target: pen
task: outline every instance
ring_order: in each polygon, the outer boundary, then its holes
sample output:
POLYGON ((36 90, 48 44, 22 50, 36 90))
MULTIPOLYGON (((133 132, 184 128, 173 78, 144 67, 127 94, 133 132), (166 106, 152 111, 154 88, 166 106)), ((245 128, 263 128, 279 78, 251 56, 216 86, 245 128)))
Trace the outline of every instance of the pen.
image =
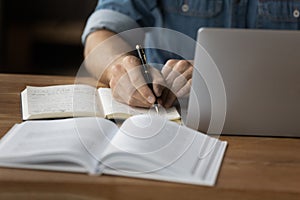
MULTIPOLYGON (((143 49, 141 45, 136 45, 136 49, 140 60, 142 65, 142 70, 141 70, 146 81, 148 86, 152 91, 155 96, 155 94, 153 88, 153 82, 152 77, 148 68, 147 62, 146 60, 146 56, 143 49)), ((157 99, 154 104, 154 107, 157 113, 158 113, 158 108, 157 99)))

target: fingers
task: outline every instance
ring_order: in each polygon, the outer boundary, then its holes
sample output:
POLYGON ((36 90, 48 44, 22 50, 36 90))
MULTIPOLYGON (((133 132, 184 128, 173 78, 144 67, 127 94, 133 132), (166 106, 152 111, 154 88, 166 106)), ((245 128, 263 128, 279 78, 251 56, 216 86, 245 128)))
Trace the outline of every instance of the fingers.
POLYGON ((142 98, 152 104, 155 102, 156 98, 149 87, 146 85, 149 83, 146 83, 140 68, 141 63, 140 62, 138 58, 134 56, 126 56, 123 60, 124 66, 126 70, 132 85, 133 85, 135 89, 139 92, 142 98))
POLYGON ((186 71, 181 74, 178 75, 178 77, 176 77, 172 85, 172 90, 176 95, 178 97, 182 97, 188 94, 190 90, 191 82, 193 68, 191 67, 189 67, 186 71))
POLYGON ((151 75, 153 80, 153 88, 155 95, 152 91, 148 86, 145 80, 141 71, 140 64, 141 66, 139 59, 134 56, 125 56, 120 62, 116 64, 111 67, 111 76, 109 84, 112 89, 113 95, 115 99, 119 101, 127 104, 132 106, 145 107, 150 107, 156 100, 156 96, 161 96, 163 89, 165 84, 164 79, 158 70, 151 67, 150 68, 151 75))
POLYGON ((191 87, 192 79, 189 79, 183 87, 178 91, 177 90, 176 96, 178 97, 182 97, 187 96, 190 92, 191 87))
POLYGON ((178 91, 186 84, 188 80, 192 78, 193 67, 192 66, 190 62, 185 60, 171 60, 167 62, 165 66, 164 65, 163 75, 165 77, 166 81, 167 84, 172 91, 172 92, 176 93, 178 91), (166 73, 164 73, 164 72, 168 72, 166 73))
POLYGON ((153 91, 149 88, 143 76, 140 66, 141 65, 140 61, 137 57, 129 55, 124 57, 120 62, 111 67, 111 78, 109 84, 112 89, 114 97, 119 101, 132 106, 145 107, 150 107, 156 101, 156 97, 158 97, 157 102, 166 107, 170 107, 176 99, 178 97, 182 97, 190 93, 190 88, 193 68, 191 62, 184 60, 170 60, 166 63, 161 72, 153 67, 150 67, 151 77, 152 77, 153 91))
POLYGON ((162 105, 168 108, 169 107, 173 104, 177 97, 182 97, 188 95, 190 91, 191 81, 193 69, 191 62, 184 60, 169 60, 165 65, 162 70, 162 73, 165 78, 166 83, 168 87, 168 90, 164 90, 163 93, 161 100, 162 98, 162 105))
POLYGON ((145 107, 150 107, 152 104, 145 100, 132 84, 131 84, 129 76, 127 73, 125 68, 120 65, 116 65, 112 67, 112 71, 113 69, 115 74, 111 79, 110 83, 110 87, 112 88, 112 94, 114 98, 120 102, 125 103, 132 106, 145 107))
POLYGON ((152 76, 153 82, 153 89, 156 97, 160 97, 161 96, 163 91, 166 86, 165 80, 164 79, 162 75, 158 69, 151 67, 150 66, 150 71, 152 76))

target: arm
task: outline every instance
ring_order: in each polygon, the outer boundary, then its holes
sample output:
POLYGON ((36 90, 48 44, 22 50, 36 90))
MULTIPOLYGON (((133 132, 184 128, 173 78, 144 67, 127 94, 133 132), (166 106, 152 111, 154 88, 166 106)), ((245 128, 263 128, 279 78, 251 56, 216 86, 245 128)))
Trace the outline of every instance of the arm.
MULTIPOLYGON (((133 67, 140 65, 139 60, 128 53, 132 51, 129 44, 115 34, 124 31, 137 28, 142 26, 154 26, 155 19, 150 12, 156 7, 156 1, 152 0, 138 1, 128 0, 120 1, 108 0, 106 1, 99 1, 98 10, 89 19, 82 38, 85 45, 85 58, 86 56, 85 64, 89 72, 98 78, 104 83, 112 88, 114 97, 118 100, 124 103, 135 106, 148 107, 153 103, 154 96, 147 86, 139 87, 146 83, 142 78, 140 71, 133 67), (109 7, 113 1, 114 8, 109 7)), ((178 83, 181 78, 175 78, 174 73, 181 77, 180 74, 187 70, 187 66, 182 62, 175 64, 172 60, 170 65, 169 61, 165 68, 171 67, 173 70, 163 70, 162 73, 168 82, 168 86, 172 92, 168 90, 164 90, 162 97, 158 99, 159 104, 170 107, 176 98, 174 94, 178 95, 186 95, 188 88, 183 84, 180 86, 187 88, 179 91, 180 88, 174 83, 178 83)), ((162 85, 165 86, 164 80, 161 75, 157 70, 153 69, 152 73, 154 84, 154 92, 157 97, 161 97, 162 85)), ((189 79, 190 73, 183 73, 184 77, 189 79)), ((134 40, 138 39, 133 35, 134 40)))
POLYGON ((150 107, 155 101, 155 96, 159 96, 162 94, 162 85, 164 85, 164 80, 158 71, 153 68, 151 72, 153 77, 155 95, 151 91, 148 87, 144 79, 140 70, 140 62, 138 58, 128 52, 131 52, 131 47, 121 38, 113 32, 106 30, 99 30, 92 33, 87 37, 84 52, 86 58, 85 63, 87 70, 102 82, 112 88, 113 96, 119 101, 133 106, 146 107, 150 107))

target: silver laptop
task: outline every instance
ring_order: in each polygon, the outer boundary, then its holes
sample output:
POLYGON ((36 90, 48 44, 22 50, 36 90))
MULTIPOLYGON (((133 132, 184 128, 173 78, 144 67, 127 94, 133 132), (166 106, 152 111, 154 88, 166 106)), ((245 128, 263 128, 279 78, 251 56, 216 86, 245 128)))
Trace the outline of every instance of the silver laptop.
POLYGON ((188 108, 186 125, 192 128, 205 132, 214 134, 245 135, 279 136, 288 137, 300 137, 300 31, 249 30, 241 29, 218 29, 205 28, 199 29, 195 55, 192 85, 188 108))

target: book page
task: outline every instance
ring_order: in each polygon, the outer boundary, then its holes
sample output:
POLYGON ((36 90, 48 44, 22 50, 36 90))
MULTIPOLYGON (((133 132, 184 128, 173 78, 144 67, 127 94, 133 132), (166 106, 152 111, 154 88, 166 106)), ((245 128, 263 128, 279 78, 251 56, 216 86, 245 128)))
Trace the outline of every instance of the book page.
POLYGON ((142 115, 129 118, 125 121, 111 143, 106 150, 102 162, 109 168, 106 172, 109 174, 118 174, 136 177, 137 176, 149 178, 149 173, 153 173, 156 177, 163 176, 157 179, 165 179, 182 182, 192 182, 200 184, 214 185, 224 153, 226 145, 226 143, 210 137, 206 135, 178 124, 156 116, 142 115))
POLYGON ((100 116, 101 112, 97 104, 98 96, 95 88, 87 85, 57 85, 59 86, 37 87, 28 86, 26 89, 27 96, 23 95, 22 96, 23 118, 27 119, 44 118, 51 118, 81 116, 100 116), (27 106, 26 106, 24 102, 27 102, 27 106), (24 96, 28 98, 24 99, 24 96))
MULTIPOLYGON (((157 114, 154 108, 149 109, 147 108, 139 108, 130 106, 119 102, 114 99, 112 95, 111 90, 110 88, 99 88, 98 91, 101 103, 102 103, 104 115, 108 117, 106 118, 118 118, 125 119, 129 117, 134 115, 145 114, 153 114, 157 115, 157 114)), ((180 116, 178 112, 175 107, 172 107, 168 109, 166 109, 160 106, 158 115, 165 117, 170 120, 173 120, 180 119, 180 116)))
MULTIPOLYGON (((35 165, 37 169, 40 164, 44 166, 48 163, 72 163, 83 167, 87 171, 91 173, 95 173, 102 153, 118 129, 116 125, 109 121, 102 118, 87 118, 76 118, 59 120, 39 121, 28 121, 14 127, 0 142, 0 163, 12 164, 15 166, 27 164, 35 165)), ((48 169, 52 169, 51 164, 48 169)), ((69 169, 61 169, 66 171, 69 169)))
MULTIPOLYGON (((180 126, 173 122, 169 122, 167 119, 156 116, 144 115, 138 115, 128 119, 123 123, 115 137, 105 152, 106 155, 110 155, 116 153, 132 157, 139 157, 146 162, 150 161, 157 164, 157 168, 166 166, 178 159, 194 141, 197 135, 186 131, 184 126, 180 126)), ((149 163, 146 163, 145 168, 139 170, 151 171, 151 169, 147 167, 149 163)), ((204 134, 199 137, 206 137, 204 134)), ((121 160, 119 157, 115 159, 121 160)))

